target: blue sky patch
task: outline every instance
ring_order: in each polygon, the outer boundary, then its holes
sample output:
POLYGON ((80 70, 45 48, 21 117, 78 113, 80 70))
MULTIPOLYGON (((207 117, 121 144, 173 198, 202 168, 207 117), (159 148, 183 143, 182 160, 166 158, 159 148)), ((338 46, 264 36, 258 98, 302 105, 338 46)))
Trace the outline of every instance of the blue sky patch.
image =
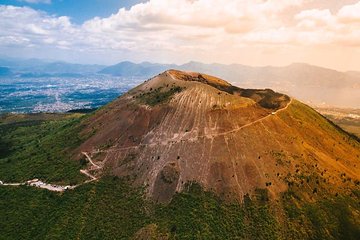
POLYGON ((93 18, 97 16, 100 17, 107 17, 114 13, 116 13, 119 9, 124 7, 128 9, 132 6, 141 2, 146 2, 146 0, 0 0, 0 4, 4 5, 23 6, 27 6, 32 8, 38 10, 44 11, 51 15, 62 16, 69 16, 74 24, 81 24, 85 21, 93 18))

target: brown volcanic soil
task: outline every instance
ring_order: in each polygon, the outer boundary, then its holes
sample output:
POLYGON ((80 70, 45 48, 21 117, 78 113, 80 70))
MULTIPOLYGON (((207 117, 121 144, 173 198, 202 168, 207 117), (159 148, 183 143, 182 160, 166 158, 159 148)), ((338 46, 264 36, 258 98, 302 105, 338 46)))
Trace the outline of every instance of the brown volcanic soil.
POLYGON ((350 185, 359 180, 360 172, 360 143, 333 125, 311 108, 282 94, 276 93, 271 90, 253 90, 237 88, 220 79, 202 74, 169 70, 145 82, 96 112, 84 121, 86 127, 83 134, 93 133, 92 137, 79 147, 78 153, 87 152, 99 165, 103 165, 108 173, 126 177, 136 185, 146 185, 148 194, 157 201, 167 202, 174 193, 183 189, 186 182, 195 180, 224 198, 236 198, 242 201, 244 194, 253 194, 257 188, 267 188, 272 198, 276 198, 291 185, 301 185, 303 197, 310 199, 321 189, 325 189, 329 192, 348 191, 350 185))

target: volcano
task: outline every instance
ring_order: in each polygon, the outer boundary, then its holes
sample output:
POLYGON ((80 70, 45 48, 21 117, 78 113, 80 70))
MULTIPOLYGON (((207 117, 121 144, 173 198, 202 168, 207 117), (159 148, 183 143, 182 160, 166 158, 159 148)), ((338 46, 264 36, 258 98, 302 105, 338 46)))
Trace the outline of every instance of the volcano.
POLYGON ((113 174, 124 178, 136 186, 144 186, 149 197, 159 202, 168 202, 176 192, 182 192, 189 182, 197 182, 207 190, 213 191, 222 198, 243 201, 245 196, 257 195, 259 189, 267 189, 270 198, 276 200, 290 187, 301 190, 301 197, 310 200, 318 195, 350 191, 350 187, 359 183, 360 169, 360 144, 358 140, 345 132, 308 106, 286 95, 267 89, 262 90, 238 88, 219 78, 199 73, 169 70, 148 80, 97 111, 83 121, 84 128, 81 134, 90 136, 74 153, 80 157, 84 152, 101 171, 94 170, 94 174, 113 174))

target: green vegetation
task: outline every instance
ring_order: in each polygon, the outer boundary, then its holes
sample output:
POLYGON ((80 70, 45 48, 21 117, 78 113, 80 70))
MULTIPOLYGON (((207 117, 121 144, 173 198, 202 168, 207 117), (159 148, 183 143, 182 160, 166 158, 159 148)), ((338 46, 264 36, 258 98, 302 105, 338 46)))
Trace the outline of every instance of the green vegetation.
POLYGON ((79 115, 64 115, 63 117, 50 121, 42 121, 41 119, 33 120, 28 120, 24 119, 20 121, 17 120, 0 122, 0 180, 7 182, 22 182, 30 179, 37 178, 50 182, 76 183, 81 181, 85 178, 79 172, 81 166, 80 162, 71 160, 70 150, 78 146, 82 141, 78 134, 81 129, 79 115))
POLYGON ((158 230, 172 239, 231 239, 238 237, 252 239, 276 239, 276 221, 271 215, 267 206, 259 204, 250 200, 244 205, 225 203, 211 193, 205 192, 196 184, 191 185, 188 190, 183 193, 177 194, 168 206, 154 204, 144 199, 141 189, 135 189, 116 177, 107 177, 96 183, 85 185, 75 190, 61 194, 28 187, 0 187, 0 232, 3 239, 129 239, 142 228, 151 224, 158 226, 158 230))
POLYGON ((156 206, 154 223, 155 221, 163 231, 168 232, 176 239, 232 239, 236 238, 255 239, 276 239, 276 233, 277 223, 275 219, 271 214, 267 205, 263 205, 256 201, 251 201, 249 197, 247 203, 241 205, 236 202, 232 203, 221 200, 211 192, 205 192, 198 184, 191 184, 186 191, 175 195, 175 196, 168 206, 156 206), (260 228, 261 231, 255 230, 260 228))
POLYGON ((160 87, 153 90, 152 89, 148 92, 144 93, 142 93, 136 97, 141 101, 141 102, 148 105, 153 106, 169 101, 174 94, 181 92, 184 89, 178 86, 175 86, 168 89, 163 89, 163 87, 160 87))
POLYGON ((265 189, 257 189, 258 195, 251 198, 246 194, 244 203, 228 202, 220 199, 211 192, 206 192, 198 184, 189 184, 184 192, 176 194, 172 201, 167 205, 156 204, 144 198, 142 189, 131 187, 124 181, 116 177, 105 177, 98 182, 85 185, 76 189, 61 193, 56 193, 45 190, 28 187, 0 187, 0 231, 2 239, 130 239, 134 236, 140 237, 150 235, 161 236, 165 239, 336 239, 358 239, 360 232, 360 227, 354 214, 359 199, 355 197, 339 196, 333 199, 324 199, 310 203, 301 202, 294 198, 291 192, 286 193, 281 203, 275 204, 268 200, 267 193, 265 189), (284 211, 278 208, 283 203, 284 211), (279 221, 278 215, 282 215, 279 221), (280 212, 285 211, 285 215, 280 212))
POLYGON ((146 213, 146 206, 140 190, 131 188, 118 179, 109 177, 97 183, 84 185, 72 191, 65 192, 62 194, 52 192, 45 190, 28 187, 0 187, 0 239, 126 239, 131 236, 139 229, 150 221, 146 213))
POLYGON ((288 218, 289 232, 291 238, 304 239, 345 239, 352 240, 359 239, 360 233, 360 222, 358 216, 360 195, 356 196, 337 195, 335 196, 330 194, 326 197, 318 199, 316 202, 301 202, 291 189, 284 194, 283 204, 288 218))

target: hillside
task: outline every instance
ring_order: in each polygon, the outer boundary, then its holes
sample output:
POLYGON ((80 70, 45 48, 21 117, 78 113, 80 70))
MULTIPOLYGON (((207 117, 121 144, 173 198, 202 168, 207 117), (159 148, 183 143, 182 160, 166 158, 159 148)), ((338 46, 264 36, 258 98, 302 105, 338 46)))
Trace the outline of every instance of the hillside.
POLYGON ((203 74, 173 71, 166 71, 139 86, 98 111, 85 122, 84 135, 92 132, 93 136, 81 145, 78 152, 88 152, 99 165, 104 165, 113 174, 129 178, 136 186, 146 185, 149 196, 158 201, 169 201, 174 193, 183 190, 186 183, 194 181, 225 198, 237 198, 241 202, 246 194, 254 195, 257 189, 264 188, 268 190, 272 198, 276 199, 293 184, 302 189, 301 194, 305 199, 312 199, 320 189, 335 194, 339 192, 347 192, 349 187, 359 180, 360 172, 359 162, 360 156, 359 143, 333 125, 312 109, 296 100, 270 90, 254 90, 237 88, 220 79, 203 74), (350 180, 344 182, 344 176, 350 180))
POLYGON ((64 184, 77 185, 74 189, 55 192, 29 186, 0 185, 0 233, 2 239, 342 239, 357 240, 360 235, 360 184, 359 180, 360 142, 315 111, 297 100, 268 89, 262 90, 238 88, 221 79, 204 74, 169 70, 150 79, 97 111, 87 114, 60 114, 4 115, 0 117, 0 179, 6 183, 20 182, 35 178, 54 184, 64 184), (87 176, 96 176, 90 182, 87 176))
POLYGON ((47 60, 31 59, 5 58, 0 58, 0 66, 6 67, 10 69, 13 73, 22 74, 26 77, 28 75, 33 75, 32 77, 51 75, 56 75, 61 76, 61 74, 80 74, 84 75, 89 74, 94 74, 106 67, 104 65, 90 64, 80 64, 57 61, 55 62, 47 60))

